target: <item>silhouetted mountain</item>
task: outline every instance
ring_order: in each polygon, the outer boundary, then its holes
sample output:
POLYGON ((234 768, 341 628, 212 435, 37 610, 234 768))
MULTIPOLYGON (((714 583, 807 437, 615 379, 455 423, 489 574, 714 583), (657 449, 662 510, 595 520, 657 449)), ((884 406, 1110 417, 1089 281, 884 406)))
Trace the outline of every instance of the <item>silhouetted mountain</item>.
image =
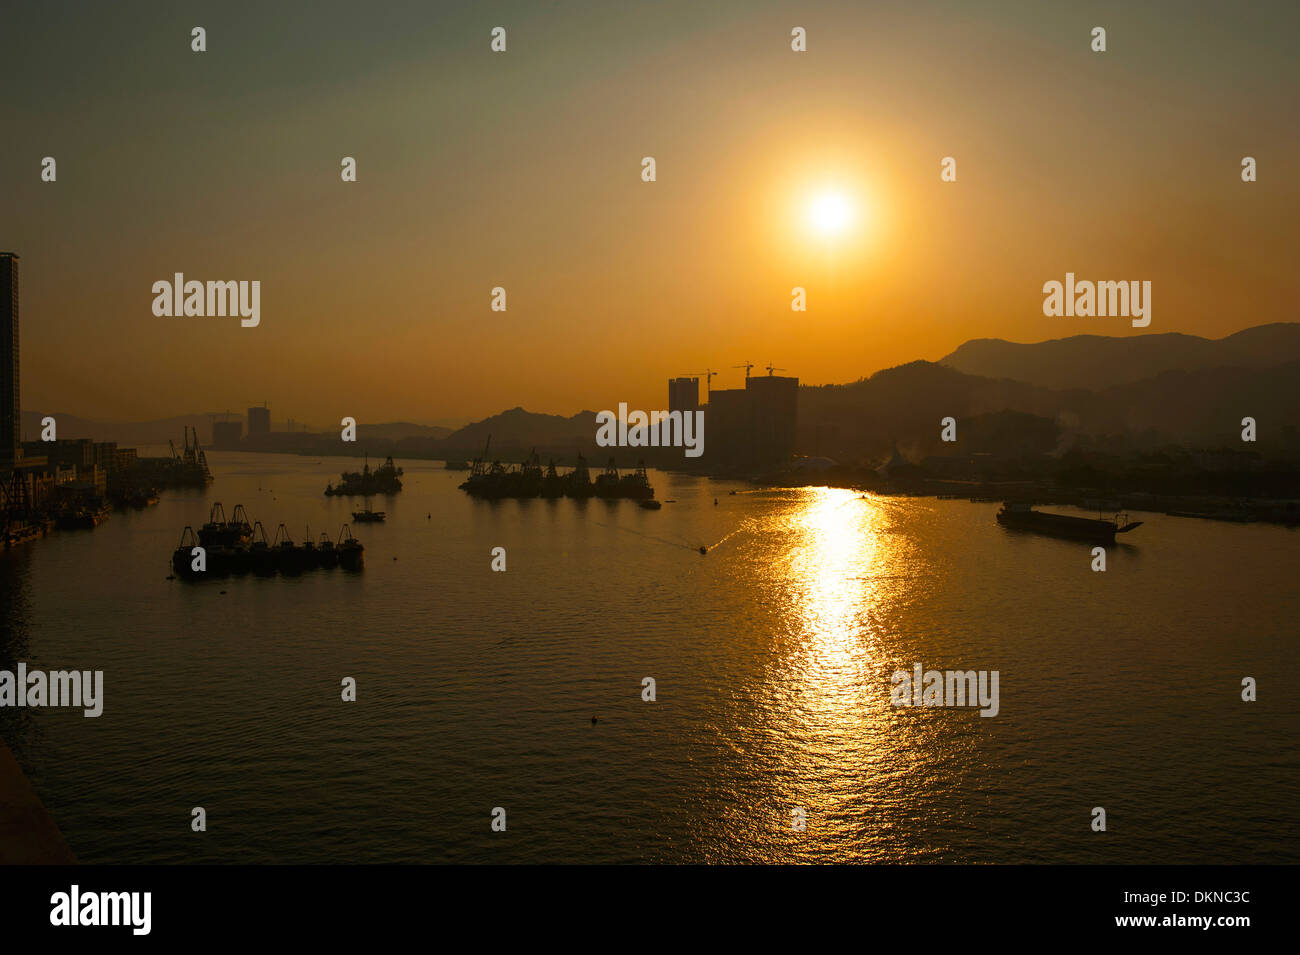
POLYGON ((943 417, 958 418, 958 436, 963 437, 962 419, 1009 410, 1054 420, 1066 404, 1084 404, 1088 393, 1069 394, 1006 379, 992 379, 964 374, 939 364, 919 361, 878 372, 869 378, 847 385, 809 386, 800 387, 797 444, 799 453, 828 456, 847 463, 866 463, 896 442, 905 455, 914 460, 936 451, 943 417))
POLYGON ((1077 409, 1083 426, 1096 433, 1123 432, 1136 435, 1153 432, 1214 446, 1241 445, 1240 436, 1244 416, 1256 419, 1259 444, 1269 445, 1288 429, 1300 426, 1300 359, 1268 368, 1231 367, 1168 371, 1145 380, 1117 386, 1101 391, 1096 409, 1077 409))
POLYGON ((200 442, 211 444, 211 426, 213 414, 190 414, 144 422, 108 422, 86 419, 63 412, 42 412, 23 410, 22 415, 22 431, 24 440, 40 440, 42 428, 41 420, 48 415, 56 421, 56 434, 59 439, 90 439, 96 441, 115 441, 121 446, 166 445, 169 440, 181 445, 185 427, 198 428, 200 442))
POLYGON ((584 411, 569 417, 528 412, 519 406, 461 428, 445 438, 440 444, 449 452, 455 451, 466 457, 481 453, 487 438, 491 435, 491 456, 509 457, 524 453, 535 447, 540 452, 564 453, 593 447, 596 430, 595 412, 584 411))
POLYGON ((1029 344, 1013 343, 998 339, 969 340, 939 362, 962 373, 991 378, 1005 378, 1050 388, 1084 388, 1096 390, 1147 379, 1172 370, 1192 371, 1212 367, 1262 368, 1300 359, 1300 323, 1275 323, 1247 329, 1222 339, 1214 340, 1176 333, 1115 337, 1084 335, 1029 344))
POLYGON ((1040 453, 1047 436, 1042 421, 1056 422, 1061 450, 1080 436, 1104 437, 1141 447, 1175 443, 1209 447, 1240 447, 1241 418, 1256 418, 1261 448, 1282 440, 1293 441, 1300 422, 1300 360, 1267 368, 1213 368, 1167 371, 1144 380, 1093 391, 1078 388, 1057 390, 1017 381, 967 375, 939 364, 916 362, 883 371, 853 384, 800 388, 797 448, 799 453, 833 458, 848 463, 867 463, 887 452, 894 443, 914 462, 929 454, 974 451, 994 442, 999 453, 1007 453, 1016 446, 1000 413, 1025 414, 1023 453, 1040 453), (947 416, 957 419, 957 445, 940 442, 941 421, 947 416))

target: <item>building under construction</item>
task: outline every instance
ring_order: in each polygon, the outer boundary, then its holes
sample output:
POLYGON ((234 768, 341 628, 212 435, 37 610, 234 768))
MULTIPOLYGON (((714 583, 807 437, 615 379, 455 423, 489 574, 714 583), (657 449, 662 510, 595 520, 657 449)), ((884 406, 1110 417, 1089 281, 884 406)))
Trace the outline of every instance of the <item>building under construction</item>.
POLYGON ((699 462, 709 469, 750 470, 777 467, 790 461, 794 454, 797 419, 798 378, 774 375, 776 368, 769 366, 767 376, 749 376, 751 365, 746 362, 745 386, 741 389, 710 390, 707 405, 698 404, 698 379, 678 378, 669 381, 670 411, 704 407, 705 433, 704 450, 699 462))

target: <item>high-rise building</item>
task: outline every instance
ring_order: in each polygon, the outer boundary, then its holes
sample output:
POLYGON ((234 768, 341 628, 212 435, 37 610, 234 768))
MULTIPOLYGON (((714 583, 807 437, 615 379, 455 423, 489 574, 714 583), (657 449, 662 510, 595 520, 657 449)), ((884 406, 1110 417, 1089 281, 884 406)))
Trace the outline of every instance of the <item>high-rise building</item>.
POLYGON ((766 376, 755 376, 746 380, 746 389, 750 396, 752 409, 751 434, 754 463, 765 466, 779 465, 790 461, 794 454, 797 418, 798 379, 794 377, 775 376, 770 374, 766 376))
POLYGON ((225 449, 238 448, 242 437, 243 424, 236 419, 235 421, 214 421, 212 427, 214 448, 225 449))
POLYGON ((669 394, 668 411, 693 411, 699 409, 699 377, 677 377, 669 380, 669 394))
POLYGON ((271 421, 269 407, 250 407, 247 412, 248 422, 248 438, 256 438, 269 435, 271 430, 270 425, 271 421))
POLYGON ((19 255, 0 252, 0 441, 0 471, 10 471, 21 458, 20 352, 20 318, 19 255))
POLYGON ((703 460, 707 466, 730 468, 776 468, 790 461, 794 453, 797 416, 798 378, 769 375, 746 377, 744 389, 720 389, 711 391, 705 414, 706 433, 703 460))

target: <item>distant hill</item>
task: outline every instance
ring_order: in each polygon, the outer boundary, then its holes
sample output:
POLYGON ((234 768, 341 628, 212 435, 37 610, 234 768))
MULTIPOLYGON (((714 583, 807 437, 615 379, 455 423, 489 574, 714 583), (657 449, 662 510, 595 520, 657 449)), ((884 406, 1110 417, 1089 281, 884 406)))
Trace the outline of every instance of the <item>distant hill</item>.
MULTIPOLYGON (((1054 389, 1015 380, 968 375, 940 364, 916 362, 883 371, 853 384, 800 388, 797 451, 854 463, 878 457, 895 443, 913 462, 929 454, 952 453, 953 446, 939 442, 940 421, 948 415, 957 419, 959 442, 973 436, 1005 452, 1015 443, 1006 428, 1008 412, 1056 422, 1063 450, 1074 435, 1123 435, 1148 446, 1177 442, 1206 447, 1239 447, 1240 420, 1248 415, 1257 419, 1262 447, 1300 429, 1300 359, 1267 368, 1231 367, 1165 371, 1145 379, 1093 391, 1079 388, 1054 389), (980 433, 971 434, 966 427, 975 418, 1000 414, 1001 418, 980 422, 980 433)), ((1043 449, 1044 431, 1022 420, 1026 453, 1043 449)))
POLYGON ((896 442, 905 455, 915 461, 926 454, 937 453, 941 419, 950 416, 957 418, 960 436, 962 419, 1009 410, 1054 420, 1065 406, 1085 403, 1086 391, 1071 395, 1017 381, 968 375, 936 363, 919 361, 878 372, 865 380, 846 385, 804 386, 799 393, 797 448, 800 453, 828 457, 848 463, 866 462, 896 442))
POLYGON ((595 411, 583 411, 570 417, 529 412, 519 406, 459 429, 444 439, 442 445, 448 452, 455 451, 466 457, 480 454, 490 434, 492 454, 526 451, 535 447, 540 452, 563 453, 593 447, 596 432, 595 411))
POLYGON ((1085 388, 1094 391, 1155 377, 1166 371, 1191 371, 1215 367, 1265 368, 1300 359, 1300 323, 1274 323, 1247 329, 1222 339, 1214 340, 1178 333, 1117 337, 1081 335, 1029 344, 1014 343, 998 339, 979 339, 966 342, 939 363, 960 372, 988 378, 1007 379, 1055 389, 1085 388))
MULTIPOLYGON (((120 446, 165 445, 170 439, 180 446, 186 427, 197 428, 200 442, 208 447, 213 443, 211 414, 190 414, 143 422, 117 422, 92 420, 61 412, 23 411, 22 416, 23 440, 39 440, 42 418, 48 415, 55 418, 58 438, 77 439, 88 438, 95 441, 116 441, 120 446)), ((370 424, 363 421, 358 424, 358 440, 394 442, 406 439, 440 440, 453 432, 451 428, 434 425, 422 425, 404 422, 370 424)), ((216 415, 217 420, 232 420, 223 415, 216 415)))
POLYGON ((114 441, 124 447, 155 445, 166 445, 169 440, 181 445, 185 427, 197 427, 201 444, 211 444, 211 414, 190 414, 144 422, 107 422, 81 418, 68 413, 23 410, 22 415, 22 434, 24 440, 34 441, 40 439, 42 418, 49 416, 55 419, 57 437, 61 439, 90 439, 96 441, 114 441))

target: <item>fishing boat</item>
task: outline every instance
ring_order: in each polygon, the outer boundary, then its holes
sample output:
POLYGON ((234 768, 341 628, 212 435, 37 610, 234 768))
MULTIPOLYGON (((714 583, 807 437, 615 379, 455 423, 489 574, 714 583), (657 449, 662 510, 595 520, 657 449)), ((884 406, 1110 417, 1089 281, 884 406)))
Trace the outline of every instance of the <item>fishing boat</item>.
POLYGON ((1093 543, 1114 543, 1117 534, 1129 533, 1144 522, 1130 522, 1126 514, 1117 514, 1110 518, 1101 517, 1094 519, 1054 513, 1035 511, 1030 504, 1022 502, 1005 502, 996 515, 997 522, 1004 527, 1093 543))
POLYGON ((606 499, 616 498, 620 497, 620 474, 613 457, 611 457, 604 471, 596 477, 593 485, 595 496, 606 499))
POLYGON ((343 569, 351 571, 358 571, 362 569, 364 560, 364 546, 352 536, 349 525, 344 524, 341 530, 337 547, 339 564, 343 569))
POLYGON ((190 577, 197 576, 197 572, 193 570, 193 559, 192 552, 194 547, 199 546, 197 538, 191 526, 187 525, 183 530, 179 544, 172 556, 172 563, 173 571, 179 576, 190 577))
POLYGON ((542 480, 540 491, 541 497, 551 499, 562 497, 565 491, 565 480, 558 472, 553 459, 549 462, 542 480))
POLYGON ((249 549, 251 568, 256 575, 264 577, 274 576, 277 571, 277 561, 266 535, 264 527, 258 520, 253 526, 252 538, 249 549))
POLYGON ((590 498, 595 492, 585 457, 579 453, 575 469, 563 478, 565 496, 576 499, 583 499, 590 498))
POLYGON ((352 517, 355 522, 362 523, 375 523, 384 522, 386 518, 386 512, 382 511, 374 511, 368 507, 362 511, 352 512, 352 517))
POLYGON ((275 557, 276 568, 280 574, 288 576, 296 576, 302 572, 302 555, 299 549, 294 544, 284 523, 281 523, 278 528, 272 546, 271 550, 275 557))
POLYGON ((199 529, 198 536, 200 544, 205 547, 227 546, 233 547, 247 544, 251 539, 253 530, 243 505, 236 505, 232 517, 227 520, 222 504, 215 501, 210 511, 209 520, 199 529))
POLYGON ((619 483, 620 497, 645 501, 653 498, 655 492, 649 482, 645 462, 641 459, 633 472, 622 477, 619 483))
POLYGON ((311 537, 309 528, 308 526, 303 543, 299 549, 302 567, 305 571, 315 569, 320 566, 320 555, 318 551, 317 546, 311 537))
POLYGON ((333 540, 323 531, 316 546, 316 550, 319 566, 326 569, 331 569, 337 566, 339 561, 338 551, 333 540))

